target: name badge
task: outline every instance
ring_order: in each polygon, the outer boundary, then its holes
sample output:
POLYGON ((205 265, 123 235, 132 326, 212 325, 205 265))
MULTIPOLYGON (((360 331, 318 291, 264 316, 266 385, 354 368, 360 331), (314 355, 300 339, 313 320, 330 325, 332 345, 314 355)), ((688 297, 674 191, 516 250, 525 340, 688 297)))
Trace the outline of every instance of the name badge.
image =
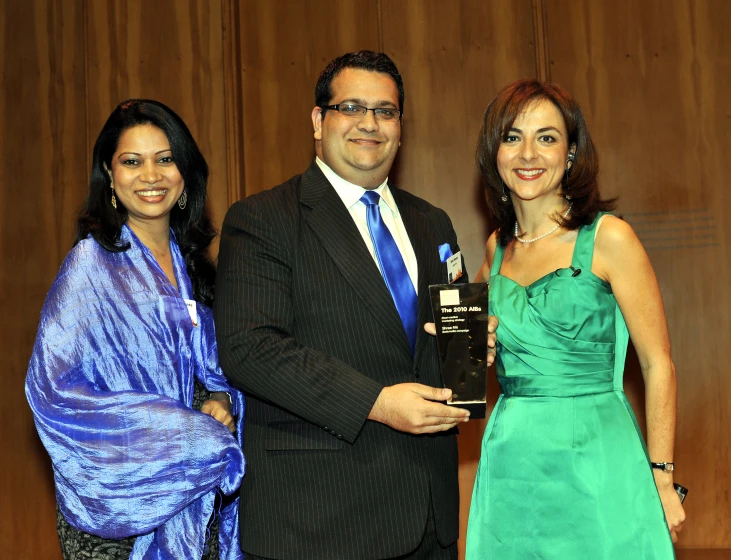
POLYGON ((448 281, 450 284, 456 281, 463 275, 462 264, 461 251, 448 258, 446 262, 447 266, 448 281))
POLYGON ((192 300, 184 299, 187 308, 194 327, 198 327, 198 321, 196 305, 196 301, 192 300))

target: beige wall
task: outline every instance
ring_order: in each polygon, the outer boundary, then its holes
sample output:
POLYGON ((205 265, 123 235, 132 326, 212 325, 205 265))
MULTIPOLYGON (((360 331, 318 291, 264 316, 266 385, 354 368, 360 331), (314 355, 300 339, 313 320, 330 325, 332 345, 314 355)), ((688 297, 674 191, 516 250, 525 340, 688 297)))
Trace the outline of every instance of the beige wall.
MULTIPOLYGON (((446 209, 453 218, 470 272, 475 273, 490 229, 474 164, 474 147, 482 111, 501 85, 524 76, 550 77, 572 90, 582 103, 602 156, 601 182, 605 194, 621 196, 619 210, 638 231, 656 268, 666 306, 678 375, 679 397, 676 479, 692 489, 686 505, 689 517, 679 545, 686 548, 731 548, 730 449, 731 384, 726 369, 730 360, 729 244, 731 240, 731 202, 720 173, 731 142, 727 95, 731 73, 730 4, 724 0, 573 0, 277 0, 125 0, 0 0, 0 303, 5 315, 0 334, 7 400, 0 413, 0 556, 4 558, 60 558, 55 534, 53 484, 47 457, 37 438, 23 392, 24 377, 44 296, 73 238, 74 216, 85 194, 91 148, 102 123, 115 104, 128 97, 151 97, 169 104, 186 120, 211 166, 211 208, 217 224, 232 200, 270 187, 303 170, 312 158, 311 110, 316 76, 330 59, 348 50, 371 48, 391 55, 404 75, 406 91, 403 143, 393 175, 399 185, 446 209)), ((484 422, 475 421, 460 435, 462 518, 466 519, 484 422)), ((629 354, 627 391, 641 419, 643 391, 636 356, 629 354)), ((491 379, 490 390, 493 402, 499 389, 491 379)))

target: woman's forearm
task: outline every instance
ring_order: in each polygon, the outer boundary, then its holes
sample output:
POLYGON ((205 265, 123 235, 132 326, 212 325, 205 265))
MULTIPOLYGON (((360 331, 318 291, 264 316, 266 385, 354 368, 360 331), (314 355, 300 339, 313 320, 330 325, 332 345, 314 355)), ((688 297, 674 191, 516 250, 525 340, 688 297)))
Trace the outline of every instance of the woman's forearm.
MULTIPOLYGON (((673 462, 677 403, 675 369, 672 361, 668 356, 667 360, 643 368, 643 376, 645 380, 645 398, 648 450, 651 462, 662 463, 673 462)), ((667 472, 657 469, 653 469, 657 485, 672 485, 673 479, 672 472, 667 472)))

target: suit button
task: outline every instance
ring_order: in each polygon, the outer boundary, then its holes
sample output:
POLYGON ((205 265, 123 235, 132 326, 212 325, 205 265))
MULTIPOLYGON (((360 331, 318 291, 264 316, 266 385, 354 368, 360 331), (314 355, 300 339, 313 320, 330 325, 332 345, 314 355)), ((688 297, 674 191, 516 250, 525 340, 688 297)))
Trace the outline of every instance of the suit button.
POLYGON ((418 367, 414 369, 414 377, 418 379, 419 377, 420 379, 420 371, 418 367))
POLYGON ((338 434, 337 437, 337 439, 342 440, 343 440, 343 436, 338 434))

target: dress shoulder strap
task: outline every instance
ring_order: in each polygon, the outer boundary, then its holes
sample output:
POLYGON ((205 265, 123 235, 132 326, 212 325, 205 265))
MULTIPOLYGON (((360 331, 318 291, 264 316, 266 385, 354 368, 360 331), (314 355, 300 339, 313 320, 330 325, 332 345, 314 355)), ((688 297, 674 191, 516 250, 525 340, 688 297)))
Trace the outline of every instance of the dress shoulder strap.
POLYGON ((498 240, 496 246, 495 254, 494 255, 490 273, 490 277, 499 273, 504 254, 505 248, 500 242, 498 235, 498 240))
POLYGON ((595 233, 601 218, 608 212, 599 212, 592 223, 588 225, 582 226, 579 230, 572 259, 572 267, 579 269, 583 269, 590 270, 592 265, 593 256, 595 241, 595 233))

